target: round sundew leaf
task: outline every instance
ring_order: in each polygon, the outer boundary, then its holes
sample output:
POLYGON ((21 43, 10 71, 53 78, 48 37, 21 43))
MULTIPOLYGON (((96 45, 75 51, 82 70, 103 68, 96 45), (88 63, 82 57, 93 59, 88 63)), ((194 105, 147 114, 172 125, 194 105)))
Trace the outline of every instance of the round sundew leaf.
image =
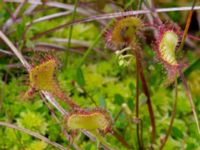
POLYGON ((76 113, 69 116, 67 122, 67 126, 71 129, 80 129, 93 130, 97 129, 104 130, 109 127, 110 122, 109 121, 103 113, 99 112, 90 112, 92 113, 83 114, 77 113, 76 115, 76 113))
POLYGON ((55 88, 55 84, 56 85, 54 80, 53 77, 56 66, 56 61, 53 59, 51 59, 31 69, 30 73, 29 74, 30 82, 30 86, 36 89, 41 90, 51 91, 55 88))

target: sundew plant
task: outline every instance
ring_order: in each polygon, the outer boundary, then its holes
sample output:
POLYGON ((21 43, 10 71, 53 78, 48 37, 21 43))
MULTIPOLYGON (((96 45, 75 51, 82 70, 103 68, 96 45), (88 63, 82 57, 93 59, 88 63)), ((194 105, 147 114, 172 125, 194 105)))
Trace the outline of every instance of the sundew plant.
POLYGON ((0 112, 0 150, 53 150, 57 149, 66 150, 172 150, 198 150, 200 146, 200 127, 199 123, 200 115, 200 37, 200 11, 200 1, 192 0, 166 1, 156 0, 55 0, 0 0, 0 112))

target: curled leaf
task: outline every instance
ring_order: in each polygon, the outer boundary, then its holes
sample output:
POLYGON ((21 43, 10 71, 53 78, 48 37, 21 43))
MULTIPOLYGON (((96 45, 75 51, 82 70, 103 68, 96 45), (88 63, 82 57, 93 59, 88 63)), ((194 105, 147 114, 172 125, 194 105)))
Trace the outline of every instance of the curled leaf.
POLYGON ((159 45, 159 49, 162 59, 167 63, 171 65, 177 65, 177 63, 175 55, 175 50, 178 43, 178 37, 176 33, 172 31, 167 31, 164 33, 159 45))
POLYGON ((125 17, 127 18, 122 18, 117 20, 114 24, 112 29, 108 30, 106 34, 106 41, 108 46, 112 48, 121 48, 130 44, 138 43, 137 42, 137 40, 136 33, 142 28, 143 24, 142 20, 140 18, 136 17, 125 17))
POLYGON ((173 28, 173 27, 165 25, 161 25, 159 28, 159 35, 156 41, 155 48, 154 48, 158 59, 164 66, 167 71, 168 75, 168 78, 166 82, 165 81, 165 85, 171 84, 174 81, 179 69, 181 70, 184 66, 184 65, 177 62, 176 55, 176 49, 178 45, 179 40, 178 31, 173 28))

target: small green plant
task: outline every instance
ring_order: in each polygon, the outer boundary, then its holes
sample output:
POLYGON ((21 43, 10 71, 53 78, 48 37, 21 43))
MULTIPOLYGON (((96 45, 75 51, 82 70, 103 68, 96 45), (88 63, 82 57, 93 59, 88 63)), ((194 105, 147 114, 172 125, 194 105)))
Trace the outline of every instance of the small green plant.
POLYGON ((26 111, 28 112, 23 112, 20 114, 20 118, 17 119, 17 124, 22 127, 27 128, 33 131, 38 131, 43 134, 45 134, 47 131, 47 124, 44 117, 40 114, 30 111, 26 111))
MULTIPOLYGON (((112 31, 108 31, 106 35, 106 39, 107 43, 112 43, 109 45, 114 45, 114 48, 118 48, 129 47, 131 51, 124 51, 122 48, 121 52, 117 52, 119 56, 118 63, 122 65, 127 65, 130 63, 126 61, 125 60, 126 57, 132 58, 130 57, 134 56, 136 60, 137 83, 136 94, 137 92, 136 99, 136 109, 135 107, 136 113, 136 117, 139 121, 139 78, 141 79, 143 88, 143 92, 144 92, 147 98, 147 104, 151 123, 152 131, 152 141, 154 144, 155 140, 156 132, 156 128, 154 114, 152 106, 149 92, 146 80, 144 76, 142 64, 142 57, 141 52, 142 48, 141 48, 139 35, 141 34, 141 30, 144 25, 142 20, 140 18, 136 17, 124 17, 126 18, 122 18, 115 22, 114 27, 112 31), (123 52, 125 52, 125 54, 123 57, 123 52)), ((140 142, 141 140, 141 133, 139 136, 139 131, 141 127, 139 127, 139 124, 136 124, 137 130, 137 137, 140 149, 144 149, 143 148, 140 142)), ((129 48, 125 49, 126 50, 129 48)))
POLYGON ((31 143, 29 147, 24 150, 43 150, 47 149, 48 144, 42 141, 35 141, 31 143))
POLYGON ((120 67, 125 67, 129 65, 130 65, 130 64, 134 57, 133 56, 133 55, 128 53, 131 49, 132 48, 129 47, 125 48, 121 50, 117 50, 115 53, 117 58, 118 64, 120 67), (126 53, 128 54, 123 54, 126 53))

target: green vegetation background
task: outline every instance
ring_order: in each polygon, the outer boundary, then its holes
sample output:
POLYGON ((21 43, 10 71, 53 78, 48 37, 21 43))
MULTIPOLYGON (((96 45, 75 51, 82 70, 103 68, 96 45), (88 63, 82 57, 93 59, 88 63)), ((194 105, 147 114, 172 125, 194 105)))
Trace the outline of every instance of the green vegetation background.
MULTIPOLYGON (((83 108, 94 108, 95 106, 91 99, 95 101, 99 107, 106 108, 114 119, 119 112, 123 103, 127 103, 128 107, 134 111, 135 102, 135 85, 136 81, 135 70, 135 64, 134 60, 128 67, 123 68, 118 66, 114 52, 107 49, 103 38, 101 38, 95 46, 93 50, 84 62, 81 69, 77 67, 87 48, 85 48, 77 53, 73 51, 69 53, 69 62, 67 68, 61 66, 57 74, 57 76, 62 88, 83 108), (73 85, 73 81, 77 81, 77 84, 73 85)), ((23 100, 22 96, 28 88, 27 74, 25 70, 21 65, 19 68, 9 68, 7 64, 18 64, 19 60, 13 56, 0 55, 0 120, 12 123, 39 133, 47 137, 51 140, 67 146, 68 142, 63 133, 62 122, 57 123, 51 114, 47 106, 38 94, 29 100, 23 100)), ((150 91, 156 119, 157 133, 157 144, 160 144, 160 138, 164 136, 169 125, 174 97, 174 91, 173 87, 165 88, 160 85, 165 79, 166 73, 161 65, 154 60, 154 53, 148 45, 144 45, 144 50, 145 73, 150 91)), ((178 84, 178 99, 177 112, 171 134, 167 143, 164 149, 169 150, 183 149, 190 150, 196 150, 200 149, 200 137, 197 131, 190 107, 181 83, 178 84)), ((24 133, 4 127, 0 127, 0 149, 3 150, 53 150, 55 148, 47 144, 24 133)), ((53 37, 60 38, 66 38, 69 34, 69 27, 49 34, 36 41, 29 39, 35 34, 54 27, 71 19, 70 17, 66 17, 44 22, 38 23, 30 27, 26 34, 25 48, 34 48, 36 42, 51 42, 53 37)), ((73 26, 72 39, 86 41, 90 46, 102 30, 101 26, 96 22, 78 24, 73 26)), ((44 12, 35 14, 34 16, 23 16, 20 23, 13 24, 9 30, 9 36, 13 42, 17 44, 19 48, 24 44, 22 33, 24 34, 25 24, 35 18, 58 12, 58 9, 49 9, 44 12)), ((124 112, 120 114, 119 118, 114 124, 114 128, 117 128, 125 138, 127 142, 134 146, 137 145, 135 124, 131 123, 124 112)), ((198 115, 200 115, 200 67, 196 67, 187 77, 188 82, 190 86, 198 115)), ((146 98, 144 94, 140 94, 140 115, 143 121, 143 137, 144 145, 149 143, 150 138, 149 133, 150 123, 146 103, 146 98)), ((78 138, 74 140, 77 142, 81 149, 88 150, 92 150, 96 149, 96 144, 92 142, 85 136, 79 133, 78 138)), ((184 57, 191 64, 196 61, 199 57, 196 52, 186 48, 187 52, 184 57)), ((10 16, 5 9, 0 9, 0 25, 3 25, 10 16)), ((123 150, 125 148, 114 138, 108 135, 106 140, 123 150)), ((34 58, 38 56, 37 52, 31 51, 23 51, 23 54, 34 59, 31 63, 35 64, 34 58)), ((53 52, 63 63, 65 59, 65 51, 53 52)), ((174 21, 179 22, 181 13, 171 13, 169 15, 174 21)), ((9 3, 0 7, 4 8, 10 8, 13 12, 16 5, 9 3)), ((67 42, 61 45, 67 49, 67 42)), ((71 44, 74 50, 79 46, 71 44)), ((2 49, 7 48, 5 45, 1 44, 2 49)), ((40 52, 40 55, 45 56, 44 52, 40 52)), ((67 108, 63 102, 61 102, 63 107, 67 108)), ((59 116, 59 112, 54 112, 59 116)))

